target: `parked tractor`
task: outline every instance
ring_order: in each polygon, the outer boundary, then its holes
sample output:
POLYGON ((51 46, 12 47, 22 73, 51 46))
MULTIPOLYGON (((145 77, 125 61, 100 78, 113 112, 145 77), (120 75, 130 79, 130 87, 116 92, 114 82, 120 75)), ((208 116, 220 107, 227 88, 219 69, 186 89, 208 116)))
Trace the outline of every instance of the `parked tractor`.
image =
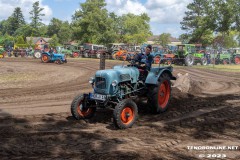
POLYGON ((53 62, 59 64, 67 63, 66 55, 64 54, 57 53, 50 50, 48 51, 45 50, 42 54, 41 59, 42 62, 44 63, 53 62))
POLYGON ((79 95, 74 98, 71 104, 71 112, 73 117, 78 120, 83 119, 88 119, 94 116, 97 108, 113 108, 113 121, 116 127, 120 129, 125 129, 133 126, 137 119, 138 115, 138 107, 134 100, 139 97, 143 97, 147 98, 147 103, 150 110, 154 113, 158 113, 166 111, 168 107, 171 94, 171 84, 170 80, 177 80, 172 74, 173 68, 170 66, 164 66, 152 67, 150 71, 145 70, 140 68, 140 64, 133 59, 127 58, 128 65, 115 66, 111 69, 99 70, 95 73, 94 77, 90 78, 89 82, 93 89, 92 93, 84 93, 79 95))
POLYGON ((100 53, 102 53, 97 51, 99 50, 105 50, 106 48, 102 45, 93 44, 89 43, 84 43, 83 46, 83 57, 88 58, 100 58, 100 53))
POLYGON ((181 45, 177 45, 177 49, 176 54, 174 61, 174 64, 182 65, 191 66, 199 62, 203 65, 207 65, 207 59, 205 53, 199 52, 196 51, 196 46, 193 44, 183 44, 181 45))
POLYGON ((236 64, 240 64, 240 48, 233 48, 232 50, 233 54, 232 52, 233 56, 232 58, 234 63, 236 64))
POLYGON ((176 55, 177 47, 177 46, 172 44, 167 44, 165 49, 164 47, 163 55, 161 61, 162 64, 166 64, 170 65, 174 63, 174 59, 176 55))
POLYGON ((212 57, 213 60, 212 61, 216 64, 228 64, 235 63, 235 58, 236 54, 233 53, 232 54, 230 50, 222 49, 218 50, 217 51, 213 56, 212 54, 212 57))

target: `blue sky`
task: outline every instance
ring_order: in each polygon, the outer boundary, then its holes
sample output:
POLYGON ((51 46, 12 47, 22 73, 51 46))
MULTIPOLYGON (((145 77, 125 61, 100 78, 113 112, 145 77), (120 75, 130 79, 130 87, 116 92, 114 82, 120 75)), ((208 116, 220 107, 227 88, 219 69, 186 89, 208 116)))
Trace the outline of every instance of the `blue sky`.
MULTIPOLYGON (((154 35, 158 35, 162 33, 170 33, 172 36, 177 38, 181 34, 185 32, 180 29, 180 22, 182 19, 186 10, 187 5, 193 1, 191 0, 105 0, 107 4, 106 8, 111 12, 115 12, 118 16, 127 13, 133 13, 138 15, 144 12, 148 14, 151 19, 150 23, 151 29, 154 35)), ((46 16, 43 19, 44 23, 48 24, 50 20, 54 17, 62 20, 66 20, 71 21, 71 17, 76 10, 80 8, 80 3, 84 3, 86 0, 38 0, 40 2, 40 6, 45 9, 43 11, 46 16)), ((0 15, 0 20, 6 19, 8 17, 13 13, 14 8, 21 7, 26 21, 29 21, 29 12, 32 8, 32 4, 37 0, 0 0, 0 6, 1 10, 0 15)))

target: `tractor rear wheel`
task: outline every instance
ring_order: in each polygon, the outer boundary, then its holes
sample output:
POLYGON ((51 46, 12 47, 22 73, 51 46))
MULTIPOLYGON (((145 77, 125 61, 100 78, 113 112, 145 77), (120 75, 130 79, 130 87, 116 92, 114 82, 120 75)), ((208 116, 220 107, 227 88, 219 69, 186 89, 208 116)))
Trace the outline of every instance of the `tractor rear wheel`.
POLYGON ((160 77, 159 82, 157 87, 151 88, 149 92, 150 92, 148 100, 148 104, 151 110, 154 114, 166 111, 168 107, 169 102, 171 95, 171 85, 170 78, 168 74, 164 74, 160 77))
POLYGON ((86 103, 84 99, 84 95, 81 94, 81 95, 76 96, 73 100, 71 106, 71 113, 74 118, 78 120, 83 119, 88 119, 94 116, 94 115, 96 111, 96 107, 90 107, 85 105, 89 103, 86 103))
POLYGON ((73 58, 75 58, 79 57, 79 53, 77 52, 73 52, 72 54, 73 58))
POLYGON ((114 118, 113 116, 115 126, 121 129, 131 128, 137 119, 138 115, 138 109, 136 104, 133 100, 129 99, 126 99, 117 104, 114 110, 114 118))
POLYGON ((189 55, 186 56, 185 61, 186 66, 190 66, 194 65, 194 56, 189 54, 189 55))
POLYGON ((236 56, 235 59, 235 64, 240 64, 240 56, 236 56))
POLYGON ((161 59, 161 56, 160 55, 156 55, 154 58, 154 64, 159 64, 161 59))
POLYGON ((41 58, 41 61, 44 63, 48 63, 50 61, 50 57, 46 54, 43 54, 41 58))

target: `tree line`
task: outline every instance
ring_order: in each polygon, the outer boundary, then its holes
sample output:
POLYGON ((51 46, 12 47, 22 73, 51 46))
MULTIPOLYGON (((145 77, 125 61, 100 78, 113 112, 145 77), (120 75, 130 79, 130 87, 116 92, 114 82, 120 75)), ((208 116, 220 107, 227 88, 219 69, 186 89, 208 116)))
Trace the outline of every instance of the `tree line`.
POLYGON ((46 16, 41 12, 45 9, 39 6, 39 1, 35 2, 32 6, 32 10, 29 12, 30 16, 30 23, 27 24, 20 7, 16 7, 11 15, 5 20, 0 21, 0 41, 7 43, 15 42, 21 41, 27 37, 47 37, 52 38, 51 45, 54 46, 75 40, 79 43, 87 43, 106 44, 116 42, 121 42, 135 44, 140 44, 146 41, 149 36, 152 35, 149 24, 150 20, 149 16, 145 13, 138 15, 130 14, 130 13, 119 16, 112 12, 109 13, 106 8, 106 4, 105 0, 86 0, 86 3, 80 3, 80 7, 72 16, 72 21, 70 22, 61 20, 56 18, 52 18, 49 24, 45 25, 42 20, 42 16, 46 16))
POLYGON ((229 48, 238 46, 240 42, 240 0, 193 0, 193 2, 187 5, 187 11, 185 12, 185 16, 180 24, 182 29, 186 31, 186 33, 181 35, 180 38, 182 40, 189 43, 201 43, 207 46, 211 45, 213 47, 224 47, 229 48))

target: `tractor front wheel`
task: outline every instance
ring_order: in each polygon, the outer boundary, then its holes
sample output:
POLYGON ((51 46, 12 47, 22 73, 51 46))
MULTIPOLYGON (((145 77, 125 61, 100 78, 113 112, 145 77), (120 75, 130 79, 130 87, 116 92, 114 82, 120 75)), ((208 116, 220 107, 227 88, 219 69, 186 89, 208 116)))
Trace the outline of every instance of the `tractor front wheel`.
POLYGON ((54 62, 57 64, 63 64, 63 61, 59 59, 58 59, 54 62))
POLYGON ((85 101, 84 97, 85 96, 81 94, 81 95, 76 96, 73 100, 71 106, 71 112, 73 117, 78 120, 83 119, 88 119, 94 116, 94 115, 96 111, 96 107, 88 107, 91 105, 85 101))
POLYGON ((43 54, 41 58, 41 61, 44 63, 48 63, 50 61, 50 57, 48 55, 44 54, 43 54))
POLYGON ((150 92, 148 100, 148 104, 150 108, 153 113, 158 113, 163 112, 167 109, 171 95, 171 85, 170 78, 168 74, 164 74, 160 77, 159 81, 158 86, 155 87, 148 92, 150 92))
POLYGON ((201 65, 207 65, 207 58, 203 57, 202 59, 201 57, 201 65))
POLYGON ((121 129, 131 128, 137 119, 138 115, 138 109, 136 104, 133 100, 129 99, 126 99, 117 104, 114 110, 114 118, 113 116, 115 126, 121 129))
POLYGON ((89 55, 87 51, 86 52, 85 50, 83 54, 85 58, 89 58, 89 55))

